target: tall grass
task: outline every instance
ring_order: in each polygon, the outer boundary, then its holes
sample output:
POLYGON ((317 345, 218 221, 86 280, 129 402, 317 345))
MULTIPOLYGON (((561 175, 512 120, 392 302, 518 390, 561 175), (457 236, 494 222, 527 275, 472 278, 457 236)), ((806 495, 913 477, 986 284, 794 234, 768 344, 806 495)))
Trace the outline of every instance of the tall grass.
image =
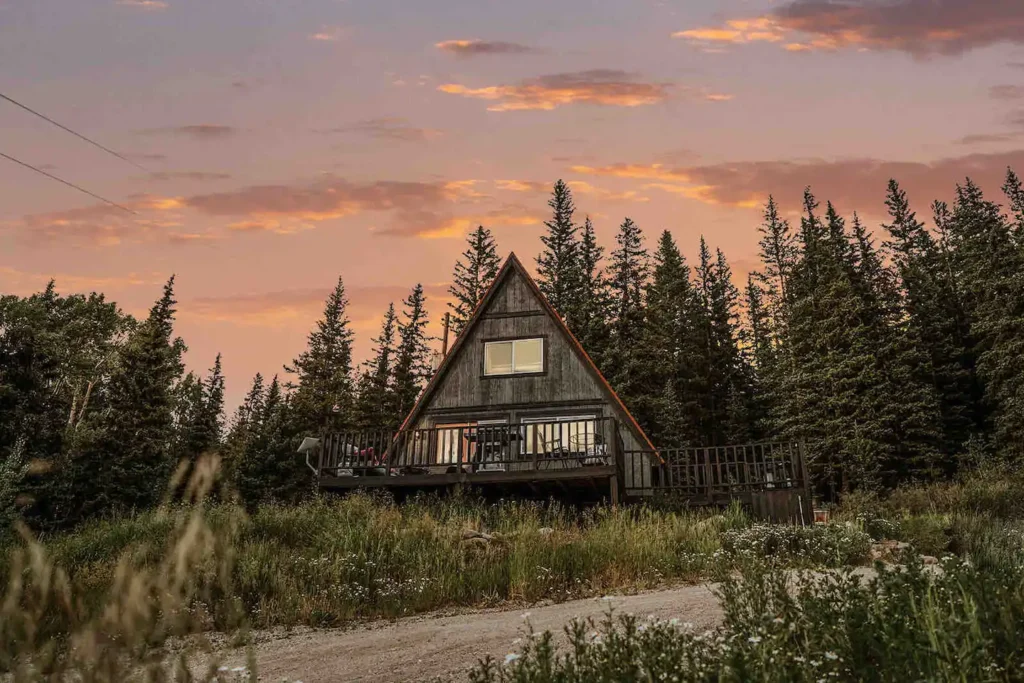
MULTIPOLYGON (((719 554, 723 532, 746 527, 750 521, 737 506, 722 512, 662 512, 643 507, 576 510, 554 504, 508 501, 490 504, 464 497, 441 499, 425 497, 398 505, 386 497, 358 494, 339 499, 324 499, 293 507, 266 506, 243 518, 229 505, 206 508, 204 518, 213 534, 229 534, 234 546, 231 585, 254 627, 303 624, 331 626, 362 618, 399 616, 447 606, 562 600, 605 591, 644 589, 670 581, 693 581, 721 570, 725 563, 719 554), (465 538, 478 533, 487 537, 465 538)), ((117 558, 127 554, 139 565, 150 566, 161 559, 153 540, 165 539, 193 513, 186 507, 163 512, 89 524, 76 532, 48 539, 48 550, 98 607, 116 575, 117 558)))
POLYGON ((12 681, 56 680, 105 681, 223 680, 226 675, 209 656, 210 666, 198 675, 187 667, 189 657, 197 652, 212 653, 210 643, 202 637, 216 623, 229 630, 241 627, 244 620, 232 587, 234 554, 232 541, 240 516, 224 514, 216 531, 205 518, 203 502, 216 477, 217 459, 208 459, 196 465, 184 490, 189 506, 169 515, 165 508, 150 515, 149 530, 160 529, 160 535, 141 535, 136 524, 110 527, 123 532, 117 537, 96 533, 97 528, 82 536, 73 535, 63 539, 62 554, 73 556, 78 563, 70 572, 64 569, 56 554, 21 529, 22 541, 5 555, 9 578, 0 603, 0 669, 12 681), (173 656, 169 647, 176 642, 180 645, 173 656))

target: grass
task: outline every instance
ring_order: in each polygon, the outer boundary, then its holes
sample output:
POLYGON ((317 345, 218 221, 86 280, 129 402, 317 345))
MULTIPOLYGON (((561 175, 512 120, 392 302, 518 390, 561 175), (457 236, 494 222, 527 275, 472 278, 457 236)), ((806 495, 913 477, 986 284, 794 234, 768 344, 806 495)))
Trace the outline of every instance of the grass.
POLYGON ((901 488, 887 497, 852 495, 836 511, 836 523, 805 539, 804 530, 752 527, 723 533, 723 549, 732 547, 741 572, 725 577, 718 590, 726 614, 722 627, 699 633, 677 623, 651 621, 631 615, 610 615, 601 623, 575 622, 566 627, 566 644, 558 648, 552 633, 531 633, 522 649, 501 661, 485 660, 469 674, 471 683, 546 683, 644 681, 1024 681, 1024 473, 1005 469, 977 471, 955 482, 901 488), (867 539, 905 541, 912 549, 901 568, 877 564, 878 575, 866 581, 846 570, 792 577, 789 558, 797 554, 824 566, 838 566, 857 560, 867 539), (919 553, 943 557, 938 571, 928 571, 919 553))
MULTIPOLYGON (((245 636, 247 629, 291 625, 340 626, 356 620, 399 616, 448 607, 553 601, 709 579, 721 581, 727 624, 711 634, 689 634, 672 625, 614 619, 572 641, 568 651, 557 651, 550 636, 540 635, 506 667, 489 662, 472 674, 482 681, 637 680, 609 663, 611 658, 650 673, 670 661, 683 680, 874 680, 1013 680, 1007 670, 984 669, 977 662, 1024 648, 1024 603, 1020 559, 1024 554, 1024 474, 983 472, 959 482, 900 490, 888 497, 856 496, 843 502, 830 525, 802 528, 754 523, 737 505, 723 511, 671 511, 640 506, 578 510, 552 504, 510 501, 488 503, 462 496, 443 499, 424 497, 398 504, 385 497, 359 494, 289 507, 266 506, 246 515, 235 505, 205 501, 217 469, 212 464, 197 468, 186 501, 134 516, 93 522, 71 532, 34 541, 28 536, 0 551, 0 569, 10 577, 0 599, 0 668, 19 680, 59 679, 72 670, 81 680, 181 680, 189 656, 213 650, 205 636, 216 630, 245 636), (866 563, 873 539, 905 540, 917 553, 958 556, 970 562, 946 560, 939 579, 915 566, 865 584, 845 575, 804 584, 795 595, 786 591, 784 569, 839 568, 866 563), (942 664, 938 669, 912 656, 917 647, 942 664), (886 677, 869 678, 869 661, 876 661, 886 677)), ((254 669, 226 673, 211 665, 204 680, 256 675, 254 669)))
MULTIPOLYGON (((230 527, 234 547, 231 583, 254 628, 287 625, 339 626, 355 619, 400 616, 449 606, 490 605, 506 602, 559 601, 612 590, 627 591, 648 588, 670 581, 695 581, 723 570, 723 535, 748 527, 750 521, 737 506, 723 512, 664 512, 642 508, 572 510, 558 505, 510 501, 491 504, 465 498, 423 498, 399 505, 386 498, 357 494, 341 499, 325 499, 291 507, 266 506, 239 520, 237 509, 227 505, 206 507, 203 516, 215 535, 230 527), (491 540, 465 540, 468 530, 487 533, 491 540)), ((161 512, 89 524, 75 532, 46 539, 49 553, 69 574, 93 608, 100 608, 122 557, 128 557, 133 566, 152 566, 160 560, 162 543, 194 510, 181 507, 161 512)), ((198 567, 210 581, 212 567, 198 567)), ((214 609, 213 618, 220 627, 220 612, 214 609)))

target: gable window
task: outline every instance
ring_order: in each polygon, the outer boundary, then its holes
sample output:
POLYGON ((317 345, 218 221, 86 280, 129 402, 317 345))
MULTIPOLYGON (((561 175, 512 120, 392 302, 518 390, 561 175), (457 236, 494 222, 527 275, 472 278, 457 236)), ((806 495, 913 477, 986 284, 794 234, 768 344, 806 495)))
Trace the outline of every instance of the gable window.
POLYGON ((544 357, 543 338, 532 338, 503 341, 485 342, 484 347, 484 376, 490 376, 524 374, 544 372, 544 357))

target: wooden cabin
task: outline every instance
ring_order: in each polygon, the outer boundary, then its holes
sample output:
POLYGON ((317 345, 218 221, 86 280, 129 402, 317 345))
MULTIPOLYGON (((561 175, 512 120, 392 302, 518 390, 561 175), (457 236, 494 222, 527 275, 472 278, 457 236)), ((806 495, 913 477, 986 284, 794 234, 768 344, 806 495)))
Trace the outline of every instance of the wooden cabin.
POLYGON ((654 468, 662 463, 654 446, 515 255, 510 255, 397 433, 380 437, 325 434, 320 452, 320 479, 322 488, 418 486, 425 487, 457 483, 503 485, 522 484, 532 489, 574 487, 618 498, 623 489, 651 489, 654 468))

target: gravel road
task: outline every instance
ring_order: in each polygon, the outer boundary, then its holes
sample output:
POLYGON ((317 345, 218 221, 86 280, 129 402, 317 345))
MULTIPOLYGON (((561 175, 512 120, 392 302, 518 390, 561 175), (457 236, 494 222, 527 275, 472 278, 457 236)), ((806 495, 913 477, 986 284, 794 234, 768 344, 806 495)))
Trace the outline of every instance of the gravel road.
MULTIPOLYGON (((528 609, 479 611, 454 615, 425 615, 342 630, 308 630, 259 634, 255 648, 260 681, 276 682, 284 680, 311 683, 343 681, 379 682, 420 681, 457 676, 488 654, 500 659, 519 648, 512 642, 523 635, 526 622, 523 615, 528 613, 530 622, 536 631, 549 630, 560 633, 564 625, 576 617, 602 617, 611 604, 618 613, 630 612, 642 616, 653 615, 665 619, 678 618, 699 628, 715 627, 722 617, 717 600, 706 585, 696 585, 626 596, 580 600, 528 609)), ((225 665, 232 667, 245 665, 244 653, 236 652, 226 656, 225 665)))

